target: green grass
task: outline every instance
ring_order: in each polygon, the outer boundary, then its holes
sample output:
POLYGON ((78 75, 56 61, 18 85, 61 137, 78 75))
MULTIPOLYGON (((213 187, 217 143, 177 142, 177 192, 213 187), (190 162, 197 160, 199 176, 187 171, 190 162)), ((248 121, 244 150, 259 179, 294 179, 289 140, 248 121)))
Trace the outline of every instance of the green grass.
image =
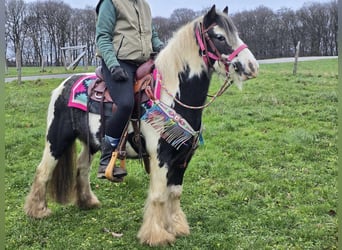
MULTIPOLYGON (((337 128, 337 59, 309 62, 299 62, 298 75, 292 76, 292 64, 281 64, 261 65, 259 78, 246 82, 242 91, 233 86, 204 111, 204 134, 205 144, 198 149, 185 174, 182 207, 187 216, 191 229, 191 236, 179 238, 170 249, 337 249, 337 243, 337 128)), ((23 212, 24 199, 29 190, 36 167, 40 160, 44 142, 46 112, 51 90, 59 84, 62 80, 40 80, 35 82, 25 82, 21 85, 6 84, 5 146, 6 242, 5 249, 149 249, 139 244, 136 235, 142 220, 143 207, 148 185, 148 178, 138 161, 129 161, 128 166, 129 175, 124 183, 116 184, 96 179, 98 157, 94 161, 91 176, 92 188, 102 202, 101 209, 83 211, 71 205, 65 206, 49 203, 54 213, 50 218, 39 220, 27 218, 23 212), (103 232, 104 228, 123 234, 122 238, 113 238, 110 234, 103 232)), ((218 89, 220 81, 214 77, 211 93, 218 89)))

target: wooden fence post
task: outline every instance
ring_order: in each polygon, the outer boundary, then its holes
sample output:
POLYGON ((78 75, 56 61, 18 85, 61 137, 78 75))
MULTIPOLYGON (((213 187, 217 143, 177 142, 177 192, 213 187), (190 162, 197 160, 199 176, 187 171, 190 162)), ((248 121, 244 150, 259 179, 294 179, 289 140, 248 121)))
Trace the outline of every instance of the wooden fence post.
POLYGON ((298 41, 296 48, 295 56, 295 60, 293 70, 293 75, 296 75, 297 71, 297 67, 299 54, 300 45, 300 41, 298 41))

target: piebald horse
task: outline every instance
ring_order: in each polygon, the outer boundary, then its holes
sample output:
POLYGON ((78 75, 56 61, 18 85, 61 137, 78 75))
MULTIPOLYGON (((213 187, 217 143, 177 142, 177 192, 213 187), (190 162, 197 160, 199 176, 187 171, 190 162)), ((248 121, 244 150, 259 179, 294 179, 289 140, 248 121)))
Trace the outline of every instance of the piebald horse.
MULTIPOLYGON (((180 201, 184 173, 197 147, 202 127, 202 112, 209 102, 206 101, 211 78, 214 72, 226 76, 226 82, 239 84, 246 80, 256 77, 258 73, 258 63, 249 49, 239 37, 237 29, 228 15, 228 7, 223 12, 216 10, 215 4, 206 14, 181 27, 155 59, 155 67, 157 71, 156 88, 155 98, 141 105, 144 111, 141 117, 140 128, 145 142, 150 164, 150 184, 145 205, 142 225, 137 235, 141 243, 155 246, 174 242, 176 237, 190 234, 189 226, 185 215, 181 208, 180 201)), ((89 113, 67 105, 73 83, 87 74, 75 74, 64 81, 53 91, 48 109, 45 147, 42 159, 36 170, 35 177, 23 209, 29 217, 42 218, 50 215, 51 211, 47 205, 47 192, 59 203, 64 204, 72 201, 82 209, 98 207, 101 203, 91 189, 89 178, 91 163, 95 153, 100 149, 100 132, 102 119, 99 114, 89 113), (75 156, 76 138, 83 147, 77 160, 75 156)), ((127 141, 127 157, 135 158, 139 155, 127 141)), ((132 124, 129 124, 128 133, 133 133, 132 124)))

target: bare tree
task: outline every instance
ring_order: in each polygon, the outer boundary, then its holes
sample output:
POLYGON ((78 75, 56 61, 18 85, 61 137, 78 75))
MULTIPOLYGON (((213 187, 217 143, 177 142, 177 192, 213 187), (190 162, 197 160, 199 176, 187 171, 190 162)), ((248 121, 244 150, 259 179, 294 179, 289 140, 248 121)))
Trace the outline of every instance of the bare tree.
POLYGON ((261 46, 258 42, 256 38, 256 16, 253 12, 249 11, 244 11, 236 13, 232 16, 233 20, 239 31, 239 35, 244 42, 248 44, 249 47, 255 54, 258 47, 261 46))
POLYGON ((239 30, 241 38, 247 43, 254 53, 259 59, 265 58, 289 56, 293 56, 296 45, 300 40, 302 44, 300 54, 303 56, 326 55, 337 55, 337 1, 335 0, 330 3, 323 4, 317 3, 310 3, 306 4, 300 9, 296 11, 284 8, 274 12, 269 8, 261 6, 251 11, 245 11, 234 14, 233 18, 239 30))
POLYGON ((49 1, 42 2, 41 6, 42 16, 43 23, 48 35, 49 55, 49 59, 50 63, 59 66, 61 63, 61 54, 60 47, 64 46, 67 41, 68 23, 70 19, 71 13, 71 7, 61 1, 57 0, 47 0, 49 1))
POLYGON ((271 9, 264 6, 261 6, 252 11, 245 11, 238 13, 233 16, 233 19, 240 33, 241 38, 248 44, 255 55, 260 59, 269 57, 273 50, 277 45, 277 37, 278 39, 277 29, 278 25, 276 15, 271 9))
POLYGON ((328 47, 329 49, 328 54, 332 55, 336 55, 338 54, 337 50, 338 48, 338 44, 337 39, 338 39, 337 35, 338 27, 338 9, 337 0, 335 0, 328 4, 327 7, 329 10, 329 32, 328 37, 329 35, 328 43, 328 47))
POLYGON ((79 39, 81 43, 82 44, 87 46, 87 60, 86 64, 89 65, 95 60, 96 42, 95 44, 96 23, 96 17, 94 9, 89 7, 86 7, 86 9, 81 10, 80 17, 80 27, 79 25, 80 32, 79 39))
POLYGON ((44 64, 44 48, 45 36, 46 32, 43 25, 41 7, 40 9, 41 2, 36 2, 28 4, 28 16, 25 23, 27 30, 27 35, 31 42, 30 47, 25 50, 33 53, 33 65, 41 65, 41 71, 43 72, 45 71, 44 64), (32 50, 33 47, 33 51, 32 50))
MULTIPOLYGON (((8 54, 10 41, 9 40, 9 36, 7 35, 7 31, 8 30, 4 29, 5 33, 5 49, 4 53, 5 57, 4 60, 5 58, 5 72, 7 75, 8 71, 8 59, 9 61, 8 54)), ((3 13, 5 13, 5 9, 3 9, 3 13)))
POLYGON ((304 43, 302 47, 306 48, 303 54, 310 55, 323 55, 322 46, 324 46, 324 42, 323 39, 327 34, 329 15, 326 11, 323 4, 317 3, 309 3, 311 4, 306 4, 298 11, 298 15, 300 20, 302 24, 302 34, 305 34, 305 38, 304 43))
POLYGON ((288 8, 283 8, 278 11, 279 27, 280 40, 281 48, 281 52, 279 56, 289 56, 294 54, 298 41, 300 41, 300 37, 298 17, 296 15, 294 11, 288 8))
POLYGON ((6 0, 5 4, 5 8, 6 24, 5 22, 6 35, 13 44, 15 50, 16 64, 18 75, 18 82, 20 85, 21 81, 22 53, 22 48, 24 44, 26 32, 25 26, 26 10, 26 6, 27 6, 23 0, 6 0))
POLYGON ((172 31, 174 31, 178 29, 178 28, 194 19, 196 16, 196 12, 193 11, 193 10, 185 8, 181 8, 174 10, 169 19, 169 29, 172 31))
MULTIPOLYGON (((94 9, 89 7, 84 8, 86 9, 73 9, 71 17, 69 21, 69 31, 70 29, 68 41, 69 41, 69 46, 75 46, 86 45, 86 56, 83 60, 83 65, 90 65, 94 62, 95 58, 95 54, 96 48, 95 39, 96 15, 94 9)), ((73 54, 73 58, 77 57, 80 51, 81 50, 75 50, 73 54)))
MULTIPOLYGON (((6 37, 6 51, 15 52, 18 72, 21 76, 21 64, 32 65, 40 65, 44 70, 44 62, 56 65, 61 65, 62 59, 61 47, 86 45, 87 57, 83 59, 84 65, 94 65, 96 48, 95 41, 95 32, 96 20, 94 7, 87 7, 83 9, 73 9, 61 0, 40 0, 25 5, 25 0, 5 0, 6 5, 6 37)), ((300 56, 323 55, 337 55, 337 29, 338 25, 337 0, 333 0, 329 3, 308 3, 296 11, 285 8, 276 11, 264 6, 259 6, 253 10, 239 12, 231 15, 240 33, 240 37, 247 43, 258 59, 276 57, 293 56, 297 42, 301 42, 300 56)), ((184 8, 175 10, 169 18, 157 17, 153 18, 153 23, 162 41, 167 42, 178 28, 204 13, 208 8, 198 12, 184 8)), ((74 59, 79 55, 80 51, 74 51, 74 59)))
POLYGON ((158 33, 159 38, 165 43, 170 39, 172 35, 172 31, 170 31, 169 24, 169 20, 168 18, 160 17, 156 17, 154 18, 153 19, 153 24, 155 28, 158 33))

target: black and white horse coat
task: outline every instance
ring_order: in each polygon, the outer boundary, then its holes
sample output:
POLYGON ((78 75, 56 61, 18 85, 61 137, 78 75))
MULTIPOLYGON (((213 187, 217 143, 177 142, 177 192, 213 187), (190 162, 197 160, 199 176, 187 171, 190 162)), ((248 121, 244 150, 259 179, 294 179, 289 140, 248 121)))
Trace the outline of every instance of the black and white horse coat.
MULTIPOLYGON (((194 20, 182 27, 178 31, 156 58, 155 65, 162 77, 162 85, 160 93, 160 102, 170 107, 186 121, 198 135, 202 125, 202 108, 206 100, 211 78, 213 72, 225 75, 229 74, 229 78, 236 83, 255 77, 258 71, 258 64, 253 55, 246 46, 236 53, 232 59, 228 57, 243 45, 234 25, 228 15, 227 11, 217 12, 214 5, 207 14, 194 20), (200 33, 200 37, 196 36, 196 32, 200 33), (209 37, 205 43, 205 36, 209 37)), ((51 191, 52 197, 62 204, 72 201, 81 208, 89 208, 98 207, 100 202, 92 191, 89 182, 89 173, 93 156, 100 148, 100 130, 101 122, 100 115, 85 112, 81 110, 68 107, 67 103, 72 83, 83 74, 71 76, 53 91, 48 111, 45 147, 42 159, 36 171, 35 178, 25 204, 25 211, 27 215, 37 218, 47 217, 51 212, 47 206, 47 192, 51 191), (75 143, 77 138, 81 142, 83 148, 77 160, 75 160, 75 143)), ((173 242, 177 236, 190 234, 188 223, 180 205, 184 172, 193 154, 197 141, 191 138, 177 147, 172 146, 166 139, 161 136, 161 132, 146 121, 141 120, 141 131, 146 142, 146 147, 150 160, 150 183, 148 195, 145 205, 143 222, 138 234, 141 243, 152 245, 160 245, 173 242)), ((139 155, 128 143, 126 148, 129 157, 135 157, 139 155)), ((131 125, 128 133, 132 132, 131 125)))

